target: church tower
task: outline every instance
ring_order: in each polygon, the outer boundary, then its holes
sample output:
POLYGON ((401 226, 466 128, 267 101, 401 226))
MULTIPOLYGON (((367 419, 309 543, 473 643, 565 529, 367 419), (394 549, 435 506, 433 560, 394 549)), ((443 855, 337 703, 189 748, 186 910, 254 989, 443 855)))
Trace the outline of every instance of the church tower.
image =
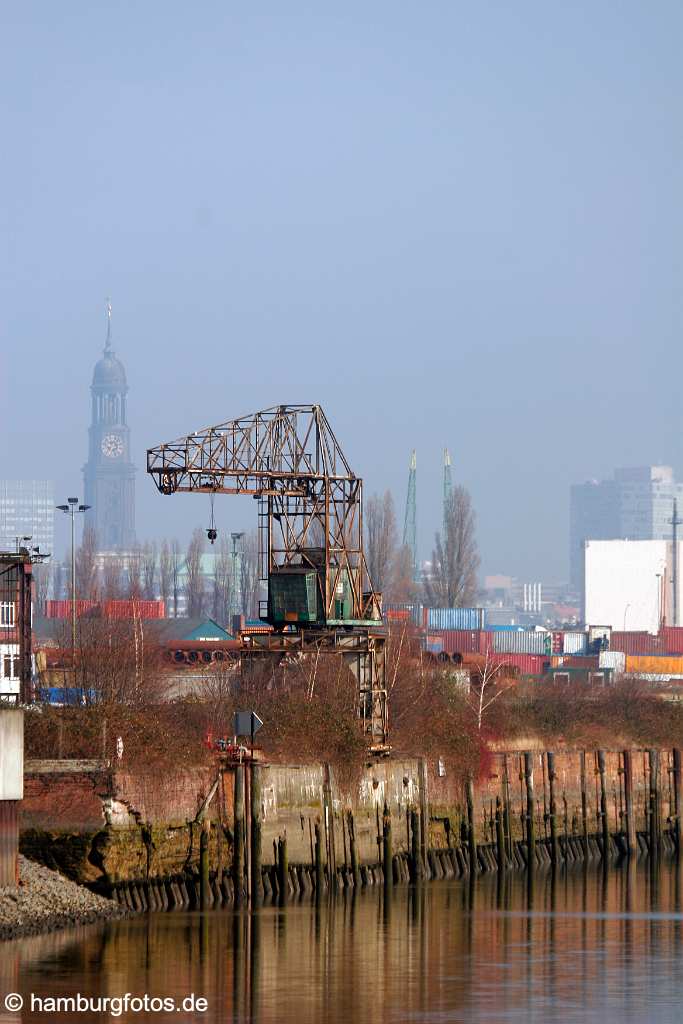
POLYGON ((126 414, 126 396, 128 389, 124 367, 114 353, 111 343, 111 304, 107 301, 107 332, 103 356, 95 365, 91 387, 92 403, 88 460, 83 468, 85 501, 93 509, 86 514, 88 525, 93 526, 97 535, 97 546, 100 551, 129 551, 135 543, 134 504, 135 470, 130 458, 130 435, 126 414))

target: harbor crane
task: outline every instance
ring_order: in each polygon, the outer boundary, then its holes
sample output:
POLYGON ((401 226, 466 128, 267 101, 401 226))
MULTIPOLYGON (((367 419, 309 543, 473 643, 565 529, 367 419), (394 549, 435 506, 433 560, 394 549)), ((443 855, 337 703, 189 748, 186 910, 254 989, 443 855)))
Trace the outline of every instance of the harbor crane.
POLYGON ((267 586, 267 600, 260 603, 259 616, 272 627, 272 634, 254 636, 243 657, 247 659, 281 658, 289 653, 332 654, 342 657, 357 679, 359 716, 371 750, 379 755, 388 751, 385 631, 382 620, 381 596, 373 590, 363 551, 362 479, 354 475, 320 405, 281 405, 204 429, 147 450, 147 468, 161 494, 194 493, 252 495, 258 502, 259 576, 267 586))

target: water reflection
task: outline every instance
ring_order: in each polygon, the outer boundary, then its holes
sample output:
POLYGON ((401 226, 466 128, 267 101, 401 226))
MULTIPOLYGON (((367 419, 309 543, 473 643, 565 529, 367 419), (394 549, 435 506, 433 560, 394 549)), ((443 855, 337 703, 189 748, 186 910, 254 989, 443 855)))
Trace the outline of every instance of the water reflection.
MULTIPOLYGON (((44 1021, 47 1015, 29 1011, 30 992, 45 996, 120 996, 126 993, 174 998, 178 1004, 192 993, 208 999, 208 1012, 122 1014, 119 1020, 175 1020, 289 1022, 430 1021, 573 1021, 630 1022, 679 1020, 683 993, 681 940, 683 869, 664 864, 657 873, 633 864, 604 874, 599 868, 535 872, 531 879, 509 874, 480 878, 475 885, 446 882, 344 895, 261 909, 255 914, 221 912, 157 915, 4 945, 1 967, 3 992, 21 992, 27 1003, 22 1015, 0 1013, 0 1021, 44 1021)), ((81 1012, 56 1019, 85 1021, 109 1018, 81 1012)))

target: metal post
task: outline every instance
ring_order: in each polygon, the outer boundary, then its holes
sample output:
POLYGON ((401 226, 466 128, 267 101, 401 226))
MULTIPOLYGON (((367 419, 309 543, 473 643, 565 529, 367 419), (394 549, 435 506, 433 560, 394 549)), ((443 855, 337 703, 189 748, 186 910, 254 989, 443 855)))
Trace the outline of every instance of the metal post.
POLYGON ((474 787, 473 778, 469 776, 467 782, 466 798, 467 800, 467 813, 468 825, 467 832, 469 856, 469 861, 470 877, 472 878, 476 875, 478 866, 477 861, 477 848, 474 805, 474 787))
POLYGON ((75 665, 76 643, 76 606, 75 583, 75 510, 73 504, 70 506, 71 528, 71 601, 72 647, 72 686, 76 686, 76 672, 75 665))
POLYGON ((240 764, 235 767, 234 784, 234 837, 233 860, 233 878, 236 904, 242 901, 244 889, 244 785, 244 766, 240 764))
POLYGON ((580 775, 581 797, 582 835, 582 842, 585 862, 589 861, 588 825, 588 821, 586 767, 586 755, 585 751, 580 751, 580 775))
POLYGON ((504 829, 503 812, 501 798, 497 794, 496 799, 496 809, 495 814, 498 870, 501 874, 506 868, 506 855, 504 829))
POLYGON ((251 809, 251 898, 253 907, 261 904, 263 892, 262 883, 262 836, 261 813, 261 771, 258 765, 254 763, 251 770, 251 789, 250 793, 251 809))

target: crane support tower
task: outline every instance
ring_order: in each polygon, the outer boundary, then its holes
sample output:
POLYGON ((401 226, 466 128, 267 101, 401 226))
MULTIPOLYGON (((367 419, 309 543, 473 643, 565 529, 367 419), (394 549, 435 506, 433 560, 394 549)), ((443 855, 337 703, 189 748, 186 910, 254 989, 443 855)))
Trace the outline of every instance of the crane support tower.
POLYGON ((162 495, 180 492, 248 494, 258 500, 260 578, 267 584, 267 601, 261 602, 260 618, 273 627, 273 634, 253 638, 245 660, 280 659, 295 652, 341 655, 357 679, 359 690, 359 713, 371 749, 379 754, 388 750, 385 640, 380 595, 373 590, 363 552, 362 481, 352 471, 320 405, 281 405, 201 430, 147 450, 147 469, 162 495))

